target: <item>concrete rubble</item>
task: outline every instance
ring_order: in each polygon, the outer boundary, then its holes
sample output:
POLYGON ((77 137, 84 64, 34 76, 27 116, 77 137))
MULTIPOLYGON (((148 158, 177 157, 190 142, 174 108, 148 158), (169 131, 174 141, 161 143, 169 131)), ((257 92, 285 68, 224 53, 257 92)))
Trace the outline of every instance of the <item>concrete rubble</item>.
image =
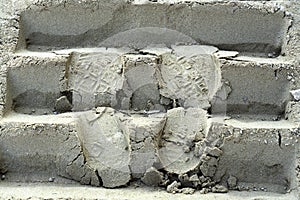
POLYGON ((294 100, 299 101, 300 99, 300 89, 296 89, 298 90, 293 90, 289 92, 292 94, 292 95, 294 99, 294 100))
POLYGON ((51 184, 80 184, 106 188, 141 187, 163 188, 167 193, 178 193, 190 195, 213 193, 230 193, 234 191, 245 191, 282 194, 284 199, 297 199, 299 195, 300 175, 299 156, 300 116, 300 72, 299 68, 300 38, 298 33, 300 29, 300 2, 267 1, 263 2, 241 1, 145 1, 135 0, 97 1, 62 0, 52 1, 26 1, 17 3, 10 0, 0 3, 0 166, 1 182, 37 182, 51 184))

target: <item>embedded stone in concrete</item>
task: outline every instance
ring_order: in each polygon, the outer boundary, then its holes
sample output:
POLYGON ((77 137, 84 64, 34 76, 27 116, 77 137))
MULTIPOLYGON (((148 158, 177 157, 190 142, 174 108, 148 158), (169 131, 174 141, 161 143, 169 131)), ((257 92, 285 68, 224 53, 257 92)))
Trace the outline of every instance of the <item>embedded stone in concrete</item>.
POLYGON ((164 131, 161 137, 161 147, 159 150, 159 156, 163 166, 165 170, 171 173, 180 174, 186 173, 195 169, 199 165, 200 159, 194 156, 194 152, 192 150, 195 142, 203 140, 205 136, 207 125, 207 120, 206 111, 198 108, 191 108, 187 109, 179 108, 168 110, 167 115, 167 121, 165 126, 164 131))
MULTIPOLYGON (((124 185, 132 178, 141 178, 147 170, 155 165, 160 167, 160 162, 156 155, 156 151, 158 147, 158 143, 157 139, 163 129, 165 122, 165 114, 154 114, 147 117, 138 115, 129 116, 125 114, 118 112, 111 108, 99 107, 93 112, 86 112, 79 115, 79 134, 82 144, 83 152, 85 156, 86 164, 97 173, 104 187, 116 187, 124 185)), ((83 168, 81 173, 84 173, 83 168)), ((83 178, 84 174, 81 175, 83 178)))
POLYGON ((134 109, 135 110, 154 110, 156 109, 164 111, 165 109, 159 105, 160 96, 158 88, 157 71, 158 57, 152 55, 132 54, 127 54, 121 50, 114 50, 118 53, 109 53, 109 51, 105 51, 101 53, 89 54, 73 54, 71 73, 70 80, 71 84, 70 88, 73 92, 73 111, 90 109, 99 106, 106 106, 124 110, 134 109))

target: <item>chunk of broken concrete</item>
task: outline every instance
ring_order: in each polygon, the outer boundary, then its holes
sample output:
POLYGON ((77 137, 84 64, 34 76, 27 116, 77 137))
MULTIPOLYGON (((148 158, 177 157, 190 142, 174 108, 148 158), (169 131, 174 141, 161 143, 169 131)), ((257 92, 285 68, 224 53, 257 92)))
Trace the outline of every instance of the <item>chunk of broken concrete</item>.
POLYGON ((175 193, 173 194, 178 193, 179 193, 182 191, 178 188, 182 185, 180 184, 182 183, 175 181, 173 182, 169 185, 167 187, 167 192, 170 193, 175 193))
POLYGON ((201 184, 200 180, 197 174, 192 175, 190 178, 189 176, 189 181, 193 183, 192 184, 196 187, 201 184))
POLYGON ((212 188, 212 192, 217 193, 227 193, 228 191, 228 190, 225 186, 221 185, 216 185, 212 188))
POLYGON ((209 177, 213 177, 215 173, 217 168, 216 169, 218 161, 217 160, 215 157, 205 156, 203 156, 201 157, 202 163, 199 168, 203 175, 209 177))
POLYGON ((85 163, 84 168, 85 173, 81 178, 80 183, 83 184, 87 185, 89 184, 95 186, 101 186, 101 182, 99 181, 102 181, 98 175, 96 170, 91 168, 91 167, 86 164, 85 163))
POLYGON ((158 186, 162 183, 163 179, 163 173, 158 171, 158 170, 153 167, 150 168, 146 171, 144 175, 141 179, 143 183, 149 186, 158 186))
POLYGON ((220 157, 222 154, 223 153, 222 150, 218 149, 220 148, 214 147, 208 147, 205 149, 205 153, 206 153, 211 156, 216 157, 220 157))
POLYGON ((293 97, 295 101, 299 101, 300 99, 300 89, 296 89, 298 90, 294 90, 290 91, 290 92, 293 97))
POLYGON ((183 194, 194 194, 195 193, 195 189, 193 188, 185 187, 187 188, 182 188, 181 191, 183 194))
POLYGON ((203 188, 200 190, 200 194, 206 194, 210 192, 212 190, 208 188, 203 188))

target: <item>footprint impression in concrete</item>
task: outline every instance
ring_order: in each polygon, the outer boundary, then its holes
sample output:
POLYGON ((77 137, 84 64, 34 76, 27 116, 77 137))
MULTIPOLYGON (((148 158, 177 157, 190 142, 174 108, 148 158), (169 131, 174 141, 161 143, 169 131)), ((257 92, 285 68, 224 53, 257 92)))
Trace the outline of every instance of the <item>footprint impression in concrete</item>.
POLYGON ((90 111, 79 115, 80 136, 87 165, 94 169, 100 176, 104 187, 115 187, 126 185, 129 181, 141 179, 145 184, 159 186, 167 180, 159 170, 166 170, 169 174, 180 175, 195 171, 199 171, 200 155, 194 156, 195 144, 204 140, 207 130, 207 109, 211 100, 221 84, 220 67, 213 53, 218 49, 214 47, 204 46, 175 46, 171 48, 151 48, 132 53, 116 53, 107 51, 98 53, 72 53, 69 80, 70 91, 73 91, 73 111, 91 110, 96 107, 96 111, 90 111))

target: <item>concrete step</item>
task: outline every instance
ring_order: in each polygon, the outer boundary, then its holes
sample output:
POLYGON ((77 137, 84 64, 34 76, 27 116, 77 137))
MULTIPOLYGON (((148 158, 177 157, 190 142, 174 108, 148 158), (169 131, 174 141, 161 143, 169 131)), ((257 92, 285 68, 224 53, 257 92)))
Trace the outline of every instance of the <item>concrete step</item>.
POLYGON ((0 2, 0 55, 0 174, 3 179, 0 183, 0 198, 61 198, 122 198, 131 199, 139 198, 181 199, 190 198, 213 199, 298 199, 300 171, 299 163, 300 109, 299 94, 300 88, 299 49, 300 5, 297 1, 194 1, 167 0, 149 1, 139 0, 93 1, 29 1, 22 2, 10 1, 0 2))

